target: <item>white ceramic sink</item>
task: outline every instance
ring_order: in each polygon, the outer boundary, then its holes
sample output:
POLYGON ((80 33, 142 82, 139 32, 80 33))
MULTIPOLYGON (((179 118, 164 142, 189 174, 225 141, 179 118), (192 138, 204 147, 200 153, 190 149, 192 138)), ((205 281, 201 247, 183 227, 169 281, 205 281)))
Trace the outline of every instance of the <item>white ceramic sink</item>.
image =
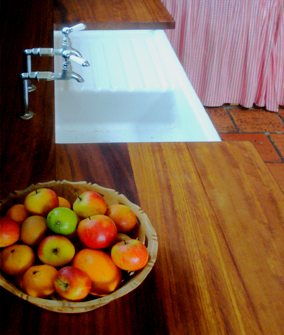
MULTIPOLYGON (((70 34, 72 46, 81 52, 84 58, 90 62, 91 66, 84 68, 76 64, 72 64, 74 70, 84 78, 84 83, 79 83, 74 80, 64 81, 55 81, 55 128, 56 143, 87 143, 120 142, 211 141, 220 141, 219 137, 190 83, 169 42, 164 32, 160 30, 140 30, 132 31, 83 31, 70 34)), ((62 38, 61 32, 55 31, 54 36, 54 47, 59 49, 62 38)), ((60 72, 62 61, 61 57, 56 57, 55 64, 55 72, 60 72)))

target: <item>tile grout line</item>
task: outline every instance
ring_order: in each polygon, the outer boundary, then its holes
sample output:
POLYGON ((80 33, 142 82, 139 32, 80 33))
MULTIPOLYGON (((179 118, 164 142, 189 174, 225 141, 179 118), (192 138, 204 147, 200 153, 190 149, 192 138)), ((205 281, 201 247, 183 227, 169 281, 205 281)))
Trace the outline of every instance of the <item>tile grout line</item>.
MULTIPOLYGON (((271 135, 276 134, 284 134, 284 132, 263 131, 261 132, 241 132, 236 123, 230 111, 230 109, 234 107, 232 106, 223 106, 232 123, 234 130, 235 131, 217 131, 220 136, 220 138, 222 134, 239 134, 240 136, 243 134, 261 134, 267 137, 273 148, 280 159, 280 161, 266 161, 263 159, 264 164, 265 164, 270 171, 270 172, 284 194, 283 181, 283 180, 281 176, 281 172, 280 172, 280 176, 278 170, 276 170, 275 174, 273 173, 272 172, 268 166, 272 165, 275 166, 280 166, 280 171, 282 171, 282 167, 284 167, 284 155, 282 154, 281 153, 276 144, 271 137, 271 135)), ((284 113, 283 116, 278 113, 278 118, 279 116, 280 121, 284 123, 284 113)), ((224 140, 221 138, 223 140, 221 141, 226 141, 224 140)), ((211 121, 213 122, 212 118, 211 121)))
POLYGON ((284 158, 278 148, 275 143, 270 136, 270 133, 265 133, 265 135, 266 135, 273 146, 275 150, 281 159, 282 161, 283 164, 284 162, 284 158))
POLYGON ((227 114, 232 122, 234 127, 235 127, 236 132, 239 133, 240 133, 239 128, 238 128, 236 123, 233 117, 229 111, 227 107, 225 107, 225 109, 227 113, 227 114))
POLYGON ((279 114, 281 113, 278 113, 278 116, 283 123, 284 123, 284 115, 283 117, 279 114))
MULTIPOLYGON (((232 106, 223 106, 233 125, 235 131, 234 132, 230 131, 218 131, 219 134, 246 134, 262 134, 266 136, 281 160, 281 162, 268 161, 264 161, 264 163, 283 164, 284 162, 284 158, 277 146, 270 136, 272 134, 284 134, 284 132, 272 132, 274 131, 268 132, 263 131, 261 132, 256 132, 258 131, 250 132, 241 132, 236 123, 230 111, 230 109, 234 107, 232 106)), ((283 121, 284 123, 284 118, 278 113, 278 116, 282 123, 283 121)))

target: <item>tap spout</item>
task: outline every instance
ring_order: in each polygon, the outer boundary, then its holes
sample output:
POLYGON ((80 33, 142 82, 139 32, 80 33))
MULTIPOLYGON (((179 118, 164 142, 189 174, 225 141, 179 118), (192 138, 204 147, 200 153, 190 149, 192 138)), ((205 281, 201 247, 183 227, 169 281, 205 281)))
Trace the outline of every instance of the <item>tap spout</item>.
POLYGON ((71 27, 62 28, 63 38, 61 48, 56 49, 52 48, 38 48, 26 49, 24 53, 26 57, 27 65, 27 72, 22 73, 20 77, 22 84, 22 88, 23 92, 21 101, 23 105, 22 107, 23 113, 18 115, 23 119, 29 119, 34 115, 33 112, 29 111, 29 92, 35 91, 36 87, 31 84, 31 80, 43 81, 66 80, 74 79, 79 83, 84 82, 84 79, 77 73, 72 70, 71 60, 83 67, 91 66, 89 62, 83 58, 80 52, 72 47, 69 35, 71 32, 80 31, 87 27, 81 23, 71 27), (60 73, 55 73, 48 71, 32 71, 31 55, 40 56, 47 56, 52 57, 60 55, 64 58, 61 71, 60 73))
POLYGON ((23 113, 18 115, 21 119, 27 120, 33 117, 34 113, 29 110, 29 81, 32 80, 43 81, 66 80, 75 79, 79 83, 84 82, 84 79, 78 74, 74 72, 68 67, 63 67, 61 73, 55 73, 47 71, 39 71, 27 73, 21 73, 22 86, 23 92, 21 101, 23 113))
POLYGON ((74 72, 74 71, 65 70, 63 69, 61 73, 53 73, 51 76, 51 80, 67 80, 74 79, 79 83, 83 83, 84 81, 84 79, 79 74, 74 72))
POLYGON ((72 71, 71 76, 72 79, 74 79, 79 83, 83 83, 84 81, 84 79, 78 74, 72 71))

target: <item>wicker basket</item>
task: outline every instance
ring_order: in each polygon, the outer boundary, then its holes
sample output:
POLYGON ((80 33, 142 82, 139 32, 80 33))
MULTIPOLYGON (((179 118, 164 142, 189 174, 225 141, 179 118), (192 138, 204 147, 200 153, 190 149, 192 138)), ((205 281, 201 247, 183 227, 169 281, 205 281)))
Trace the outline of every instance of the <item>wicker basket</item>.
POLYGON ((132 291, 140 285, 152 269, 156 260, 158 248, 158 244, 157 235, 146 214, 139 207, 128 200, 124 195, 120 194, 114 190, 102 187, 98 185, 85 182, 70 182, 65 180, 63 181, 54 181, 32 185, 26 189, 21 191, 16 191, 0 202, 0 209, 2 216, 8 208, 17 203, 23 203, 26 195, 35 189, 45 187, 53 189, 58 195, 67 198, 72 204, 78 195, 87 190, 92 190, 102 195, 108 205, 119 203, 126 205, 134 212, 138 219, 139 223, 132 233, 131 237, 137 238, 146 245, 149 255, 149 260, 146 266, 141 270, 134 273, 127 274, 120 287, 112 293, 104 297, 96 298, 90 295, 83 301, 77 302, 73 302, 61 300, 57 297, 50 297, 45 299, 32 297, 26 294, 11 281, 8 276, 0 272, 0 285, 7 290, 22 299, 26 300, 35 305, 47 310, 60 313, 81 313, 90 311, 100 307, 110 302, 123 296, 132 291))

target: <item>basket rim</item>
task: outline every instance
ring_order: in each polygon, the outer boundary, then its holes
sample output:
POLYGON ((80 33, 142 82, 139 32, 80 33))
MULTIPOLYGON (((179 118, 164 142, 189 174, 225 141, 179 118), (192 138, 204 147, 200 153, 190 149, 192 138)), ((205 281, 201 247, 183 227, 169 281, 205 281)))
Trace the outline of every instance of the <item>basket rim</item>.
POLYGON ((138 218, 141 224, 145 225, 150 233, 147 237, 148 241, 148 246, 149 260, 146 266, 142 269, 136 272, 135 274, 127 283, 108 295, 85 301, 78 301, 78 302, 63 300, 57 300, 32 297, 27 294, 8 280, 0 270, 0 286, 18 297, 42 308, 52 311, 64 313, 69 313, 89 311, 102 306, 127 294, 134 290, 141 284, 151 271, 157 259, 158 247, 158 239, 157 234, 146 213, 139 206, 127 199, 127 197, 113 189, 107 188, 94 183, 83 181, 72 182, 64 179, 65 180, 59 181, 39 182, 41 183, 33 184, 22 190, 16 190, 12 192, 4 199, 0 201, 0 209, 9 201, 29 193, 35 189, 46 187, 52 187, 68 185, 70 187, 79 187, 91 189, 105 196, 110 195, 116 198, 117 201, 129 206, 138 218))

